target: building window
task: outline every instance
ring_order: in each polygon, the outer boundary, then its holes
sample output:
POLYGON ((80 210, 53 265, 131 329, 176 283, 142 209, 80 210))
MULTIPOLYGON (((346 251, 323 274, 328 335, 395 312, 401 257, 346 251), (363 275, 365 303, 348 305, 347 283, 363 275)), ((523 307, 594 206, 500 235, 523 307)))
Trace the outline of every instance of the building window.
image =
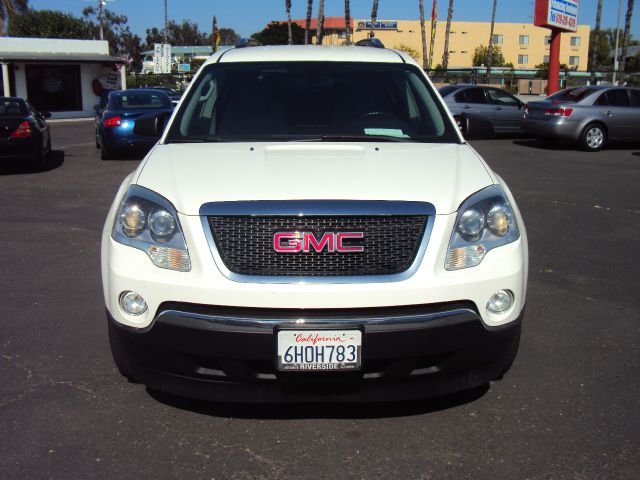
POLYGON ((569 64, 572 66, 579 66, 579 56, 570 56, 569 59, 569 64))
POLYGON ((82 111, 82 98, 80 65, 37 64, 35 65, 26 65, 25 69, 28 98, 39 111, 82 111))
POLYGON ((580 43, 581 39, 580 37, 571 37, 570 41, 570 45, 573 47, 579 47, 581 42, 580 43))
POLYGON ((464 31, 460 33, 464 34, 462 35, 465 35, 469 33, 464 31))
POLYGON ((543 59, 543 63, 546 64, 550 63, 549 62, 549 58, 550 59, 549 55, 544 55, 543 59))
POLYGON ((529 64, 528 63, 528 55, 524 55, 520 54, 522 55, 518 55, 518 64, 523 65, 529 64))
POLYGON ((549 46, 551 42, 551 37, 549 36, 545 36, 544 39, 544 44, 547 46, 549 46))
POLYGON ((492 40, 494 44, 499 45, 503 44, 503 35, 501 34, 494 34, 492 40))
POLYGON ((529 43, 529 36, 527 35, 520 35, 519 38, 519 44, 522 45, 528 45, 529 43))
POLYGON ((468 51, 462 50, 461 53, 464 54, 468 53, 468 51))

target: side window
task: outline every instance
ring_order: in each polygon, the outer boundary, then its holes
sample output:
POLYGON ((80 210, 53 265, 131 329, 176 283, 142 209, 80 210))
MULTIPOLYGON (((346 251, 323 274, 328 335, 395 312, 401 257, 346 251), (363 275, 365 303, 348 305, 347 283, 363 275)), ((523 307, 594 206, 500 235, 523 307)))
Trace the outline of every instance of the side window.
POLYGON ((507 106, 518 107, 519 105, 518 101, 510 95, 502 90, 498 89, 487 89, 488 98, 492 104, 497 104, 503 106, 507 106))
POLYGON ((629 92, 631 99, 632 106, 636 107, 640 107, 640 90, 632 89, 629 92))
POLYGON ((487 103, 486 98, 484 92, 482 88, 470 88, 465 91, 466 93, 467 102, 477 104, 483 104, 487 103))
POLYGON ((608 104, 607 97, 606 93, 602 93, 596 100, 594 103, 594 105, 603 106, 607 106, 608 104))
POLYGON ((466 99, 465 90, 461 90, 454 95, 454 99, 456 103, 466 103, 467 101, 466 99))
POLYGON ((626 90, 622 89, 614 89, 606 92, 608 103, 609 105, 614 106, 628 107, 631 106, 629 96, 626 90))

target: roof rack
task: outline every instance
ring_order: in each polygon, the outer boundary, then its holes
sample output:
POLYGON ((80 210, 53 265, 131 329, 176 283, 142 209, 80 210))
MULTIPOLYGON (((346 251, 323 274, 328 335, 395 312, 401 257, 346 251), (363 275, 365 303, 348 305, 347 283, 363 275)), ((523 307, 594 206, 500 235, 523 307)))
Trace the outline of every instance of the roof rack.
POLYGON ((244 48, 248 47, 261 46, 262 44, 257 40, 253 38, 241 38, 236 44, 236 48, 244 48))
POLYGON ((385 48, 384 44, 377 38, 373 37, 371 38, 367 38, 360 40, 355 43, 355 46, 370 47, 376 48, 380 48, 384 49, 385 48))

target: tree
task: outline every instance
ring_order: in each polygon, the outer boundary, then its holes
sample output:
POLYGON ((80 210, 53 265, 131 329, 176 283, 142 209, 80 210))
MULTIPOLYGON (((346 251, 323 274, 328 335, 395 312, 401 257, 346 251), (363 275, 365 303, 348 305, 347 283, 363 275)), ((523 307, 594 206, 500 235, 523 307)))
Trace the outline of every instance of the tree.
POLYGON ((404 44, 401 44, 392 48, 404 52, 408 54, 414 59, 418 61, 420 57, 420 53, 418 51, 411 47, 404 44))
MULTIPOLYGON (((240 39, 240 35, 236 33, 234 29, 230 28, 219 28, 220 41, 219 45, 226 46, 233 46, 237 44, 240 39)), ((209 44, 212 44, 212 38, 209 39, 209 44)))
POLYGON ((591 32, 590 37, 590 50, 589 69, 592 73, 591 74, 591 83, 595 83, 596 62, 598 50, 599 45, 597 40, 599 39, 600 35, 601 18, 602 10, 602 0, 598 0, 597 6, 596 17, 595 29, 591 32))
POLYGON ((490 34, 487 58, 487 73, 490 73, 491 67, 493 64, 492 62, 494 58, 493 51, 493 40, 495 21, 495 17, 497 4, 497 0, 493 0, 493 6, 491 22, 490 30, 490 34))
POLYGON ((627 49, 629 45, 630 38, 630 34, 631 20, 633 12, 634 6, 634 0, 628 0, 627 4, 627 8, 625 20, 625 28, 623 38, 621 54, 621 69, 624 73, 626 65, 626 59, 627 49))
POLYGON ((6 29, 12 22, 16 15, 26 12, 28 8, 28 0, 0 0, 0 36, 4 36, 6 29))
POLYGON ((311 23, 312 12, 313 4, 313 0, 308 0, 307 7, 307 11, 305 27, 305 37, 304 44, 308 46, 310 40, 309 35, 311 23))
POLYGON ((85 20, 63 12, 50 10, 38 10, 28 9, 23 13, 16 15, 8 26, 8 35, 14 37, 49 38, 84 39, 92 38, 92 31, 90 26, 85 20))
POLYGON ((291 45, 293 44, 292 30, 291 11, 291 0, 285 0, 285 6, 287 18, 288 34, 288 44, 291 45))
POLYGON ((372 10, 371 17, 371 24, 370 37, 374 37, 374 25, 377 19, 378 7, 379 1, 377 0, 373 0, 372 10))
POLYGON ((345 26, 346 44, 349 45, 351 44, 351 25, 350 6, 350 2, 349 0, 345 0, 345 26))
POLYGON ((427 69, 427 53, 426 32, 425 27, 424 4, 424 0, 419 0, 419 9, 420 23, 422 46, 423 69, 427 69))
MULTIPOLYGON (((254 33, 251 37, 257 40, 264 45, 284 45, 288 44, 288 26, 286 22, 282 22, 272 21, 266 28, 259 32, 254 33)), ((292 22, 292 32, 293 44, 299 45, 304 43, 304 29, 292 22)))
MULTIPOLYGON (((172 20, 167 23, 167 42, 172 45, 177 46, 206 46, 211 45, 210 36, 205 33, 200 31, 197 24, 188 20, 183 20, 180 24, 172 20)), ((146 45, 149 49, 152 48, 154 43, 164 43, 164 29, 160 29, 154 27, 146 30, 146 45)))
POLYGON ((317 21, 317 31, 316 44, 321 46, 323 41, 324 17, 324 0, 319 0, 319 5, 317 21))
POLYGON ((491 60, 489 57, 489 48, 484 46, 485 45, 480 45, 475 49, 473 57, 473 65, 476 66, 489 66, 489 65, 502 67, 506 65, 504 57, 499 46, 493 46, 491 53, 491 60))
POLYGON ((449 39, 451 27, 454 0, 450 0, 449 4, 445 34, 444 51, 442 59, 442 68, 446 71, 448 67, 449 55, 449 39))

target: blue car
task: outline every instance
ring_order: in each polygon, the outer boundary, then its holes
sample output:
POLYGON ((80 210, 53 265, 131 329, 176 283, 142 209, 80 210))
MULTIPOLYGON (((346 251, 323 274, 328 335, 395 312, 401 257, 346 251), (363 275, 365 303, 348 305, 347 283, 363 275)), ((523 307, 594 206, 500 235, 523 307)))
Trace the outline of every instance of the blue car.
POLYGON ((130 151, 140 152, 150 149, 160 138, 134 135, 134 125, 137 117, 151 113, 162 112, 172 113, 173 107, 172 101, 166 92, 154 89, 136 89, 110 92, 105 105, 96 110, 96 147, 101 150, 101 160, 107 160, 130 151))

